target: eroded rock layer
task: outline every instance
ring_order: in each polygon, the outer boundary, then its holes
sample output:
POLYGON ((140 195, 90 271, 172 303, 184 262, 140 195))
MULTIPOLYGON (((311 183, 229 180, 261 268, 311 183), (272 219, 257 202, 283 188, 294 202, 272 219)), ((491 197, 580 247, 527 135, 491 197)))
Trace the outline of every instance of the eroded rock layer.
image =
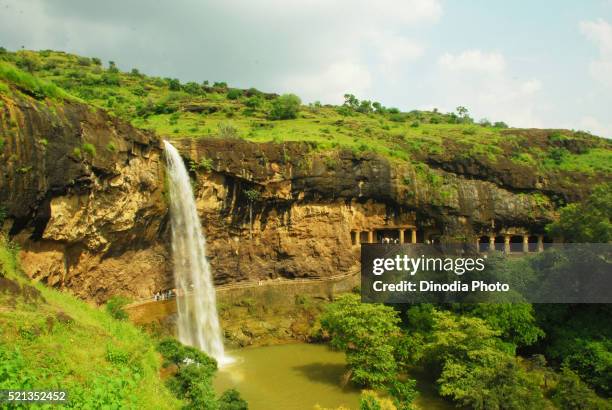
MULTIPOLYGON (((480 235, 504 232, 542 233, 543 226, 555 217, 555 196, 564 197, 564 187, 555 185, 555 179, 521 177, 502 174, 478 175, 478 166, 463 168, 451 159, 430 158, 425 164, 396 163, 372 154, 341 150, 320 152, 305 143, 257 144, 237 139, 191 139, 172 141, 184 157, 192 175, 197 204, 208 243, 208 253, 217 283, 276 278, 326 277, 358 270, 359 244, 368 233, 405 227, 419 241, 433 240, 470 241, 480 235)), ((12 99, 3 96, 0 108, 0 130, 4 143, 0 158, 0 203, 6 217, 3 228, 20 244, 24 272, 53 286, 68 288, 83 298, 102 302, 115 293, 138 298, 150 297, 155 292, 173 287, 169 254, 169 232, 163 156, 159 137, 136 129, 103 112, 75 102, 40 101, 25 97, 12 99)))

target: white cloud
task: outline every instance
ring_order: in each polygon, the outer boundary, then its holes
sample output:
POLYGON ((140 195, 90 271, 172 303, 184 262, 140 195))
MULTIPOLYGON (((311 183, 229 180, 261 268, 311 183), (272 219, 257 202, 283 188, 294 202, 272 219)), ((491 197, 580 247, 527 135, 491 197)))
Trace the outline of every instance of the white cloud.
POLYGON ((494 73, 495 72, 501 72, 505 70, 506 64, 504 56, 497 52, 487 53, 476 49, 464 51, 456 55, 450 53, 446 53, 441 56, 438 61, 439 65, 445 69, 450 70, 463 71, 486 72, 494 73))
POLYGON ((595 118, 591 116, 585 116, 580 119, 580 129, 591 132, 593 134, 608 138, 612 138, 612 123, 605 124, 595 118))
POLYGON ((543 125, 539 113, 546 107, 539 101, 543 86, 541 81, 536 78, 520 79, 515 78, 502 53, 498 52, 488 52, 477 49, 469 49, 456 54, 446 53, 439 57, 438 62, 439 69, 435 76, 435 96, 441 108, 445 110, 451 110, 460 105, 468 107, 477 120, 484 116, 493 121, 504 121, 514 126, 529 127, 537 127, 543 125))
POLYGON ((352 62, 334 62, 329 65, 319 72, 313 73, 306 73, 299 75, 288 76, 283 83, 283 89, 297 93, 306 101, 320 100, 325 103, 341 103, 344 93, 349 92, 359 95, 367 95, 370 89, 372 81, 372 77, 369 71, 365 66, 352 62))
POLYGON ((599 53, 599 58, 592 61, 589 66, 589 70, 592 77, 606 86, 612 88, 612 25, 603 19, 599 19, 594 21, 583 21, 579 24, 581 32, 598 47, 599 53))

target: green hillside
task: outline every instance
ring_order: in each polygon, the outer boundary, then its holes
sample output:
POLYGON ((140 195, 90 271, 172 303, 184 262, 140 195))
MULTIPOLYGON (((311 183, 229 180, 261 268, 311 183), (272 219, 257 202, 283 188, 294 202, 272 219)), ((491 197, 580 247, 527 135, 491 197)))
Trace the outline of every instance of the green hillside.
POLYGON ((154 340, 128 322, 116 320, 105 311, 91 306, 69 294, 57 291, 37 283, 33 284, 20 273, 16 259, 16 248, 0 237, 0 389, 23 389, 68 390, 71 406, 82 408, 157 408, 178 408, 180 403, 171 393, 160 378, 161 356, 156 352, 154 340))
MULTIPOLYGON (((530 130, 510 128, 503 122, 474 121, 462 106, 454 113, 441 113, 436 110, 402 112, 396 108, 385 107, 378 102, 360 101, 348 93, 344 105, 301 104, 293 97, 266 93, 253 89, 235 89, 222 82, 182 83, 176 79, 147 76, 135 69, 125 72, 118 69, 114 62, 103 64, 99 59, 83 57, 56 51, 27 51, 9 52, 0 48, 0 60, 4 61, 0 76, 0 92, 11 92, 12 78, 4 73, 15 67, 57 88, 46 94, 57 97, 66 92, 127 120, 137 127, 154 130, 164 138, 190 137, 195 138, 241 138, 258 142, 306 141, 311 143, 314 150, 347 149, 360 152, 376 152, 399 162, 422 163, 467 159, 481 163, 488 167, 512 168, 529 173, 581 173, 589 175, 609 173, 612 169, 612 146, 608 140, 596 138, 585 132, 565 130, 530 130)), ((45 94, 38 90, 33 94, 45 94)))

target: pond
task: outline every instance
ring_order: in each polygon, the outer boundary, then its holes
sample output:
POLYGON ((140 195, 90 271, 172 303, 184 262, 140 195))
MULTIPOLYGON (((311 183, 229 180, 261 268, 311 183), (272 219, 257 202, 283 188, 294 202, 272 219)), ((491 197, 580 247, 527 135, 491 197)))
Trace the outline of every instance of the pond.
MULTIPOLYGON (((359 405, 360 390, 350 385, 341 388, 346 363, 344 353, 330 350, 325 344, 292 344, 244 349, 227 352, 237 361, 219 370, 214 381, 214 387, 218 393, 230 388, 236 388, 248 402, 250 410, 311 410, 317 404, 324 408, 332 409, 342 406, 352 409, 358 409, 359 405)), ((439 398, 427 374, 416 371, 410 375, 417 379, 417 388, 420 394, 414 404, 417 409, 440 410, 454 409, 453 405, 439 398)))
POLYGON ((272 410, 276 409, 295 410, 311 409, 318 404, 325 408, 335 408, 342 405, 352 409, 358 409, 360 390, 351 386, 341 388, 341 382, 345 369, 345 353, 331 350, 325 345, 300 343, 256 348, 249 348, 228 352, 229 355, 235 358, 236 362, 219 370, 214 382, 215 389, 219 392, 235 387, 248 402, 250 410, 272 410))

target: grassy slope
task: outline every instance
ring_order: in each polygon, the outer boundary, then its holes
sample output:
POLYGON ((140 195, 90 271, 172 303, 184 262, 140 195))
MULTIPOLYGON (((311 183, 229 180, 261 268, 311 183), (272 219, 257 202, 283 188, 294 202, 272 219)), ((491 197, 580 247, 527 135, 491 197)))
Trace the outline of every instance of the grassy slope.
POLYGON ((81 408, 99 408, 104 405, 116 405, 111 408, 178 408, 180 404, 167 389, 159 377, 160 358, 151 339, 131 324, 115 320, 104 311, 93 307, 68 294, 51 289, 39 284, 32 284, 19 273, 14 251, 0 237, 0 276, 19 284, 22 289, 16 294, 0 287, 0 389, 14 388, 31 389, 67 389, 74 404, 81 408))
POLYGON ((220 124, 234 128, 238 137, 253 141, 310 141, 322 150, 347 148, 358 151, 373 151, 401 162, 419 163, 428 155, 435 154, 480 157, 493 164, 498 160, 507 158, 527 170, 545 173, 572 171, 586 174, 612 172, 612 147, 608 141, 592 137, 586 133, 563 130, 549 130, 544 133, 544 143, 534 143, 529 132, 475 124, 468 121, 457 120, 457 116, 435 112, 415 111, 408 113, 363 114, 353 111, 348 115, 342 115, 336 106, 304 106, 295 120, 271 121, 266 118, 273 95, 261 95, 259 107, 248 107, 253 90, 240 90, 238 98, 228 99, 228 87, 221 85, 214 87, 193 84, 172 85, 170 79, 145 76, 137 72, 129 73, 106 69, 91 59, 54 51, 20 51, 15 53, 0 54, 0 58, 31 72, 36 76, 60 86, 71 94, 124 118, 141 128, 152 129, 165 138, 184 137, 203 138, 221 135, 220 124), (588 149, 575 153, 559 147, 561 141, 587 142, 588 149), (191 112, 199 107, 205 112, 191 112))

